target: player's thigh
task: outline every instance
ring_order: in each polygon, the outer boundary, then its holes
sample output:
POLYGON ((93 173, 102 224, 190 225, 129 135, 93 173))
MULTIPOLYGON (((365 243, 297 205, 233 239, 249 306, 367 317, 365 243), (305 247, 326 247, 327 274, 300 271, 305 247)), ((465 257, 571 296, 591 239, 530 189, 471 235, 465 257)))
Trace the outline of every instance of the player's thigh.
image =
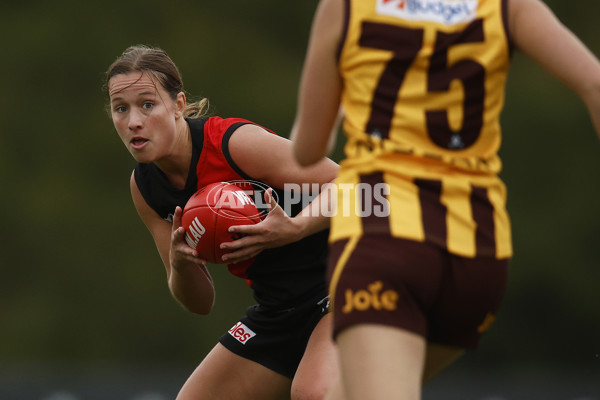
POLYGON ((409 331, 391 326, 371 324, 359 324, 350 327, 342 331, 337 337, 337 342, 340 354, 340 364, 342 375, 342 379, 347 400, 391 399, 404 400, 416 400, 420 399, 426 343, 422 336, 409 331))
POLYGON ((211 400, 215 399, 226 400, 248 399, 263 400, 271 400, 289 399, 291 380, 257 363, 234 354, 219 343, 210 352, 188 379, 178 395, 177 400, 211 400))
POLYGON ((304 355, 299 365, 292 384, 292 400, 318 399, 323 399, 338 378, 339 374, 339 368, 336 348, 332 338, 332 327, 333 319, 331 313, 323 316, 313 331, 308 342, 304 355))

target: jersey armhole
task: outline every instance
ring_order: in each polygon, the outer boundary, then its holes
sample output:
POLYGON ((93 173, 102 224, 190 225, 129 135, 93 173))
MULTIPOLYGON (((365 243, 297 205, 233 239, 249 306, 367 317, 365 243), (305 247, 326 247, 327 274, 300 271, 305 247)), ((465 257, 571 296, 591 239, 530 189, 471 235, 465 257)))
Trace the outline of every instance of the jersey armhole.
POLYGON ((247 180, 253 180, 253 178, 246 174, 235 162, 232 157, 230 153, 228 144, 231 137, 236 130, 240 127, 247 124, 252 124, 249 122, 237 122, 228 127, 222 138, 221 146, 222 152, 226 160, 231 167, 236 173, 242 177, 247 180))
POLYGON ((140 193, 146 202, 146 203, 150 205, 148 199, 149 195, 148 190, 148 172, 149 165, 140 163, 137 163, 133 171, 135 183, 140 193))
POLYGON ((138 190, 143 199, 150 208, 160 216, 161 216, 160 208, 153 197, 152 192, 153 194, 153 185, 151 176, 152 172, 153 164, 146 164, 138 163, 134 170, 134 180, 138 190))

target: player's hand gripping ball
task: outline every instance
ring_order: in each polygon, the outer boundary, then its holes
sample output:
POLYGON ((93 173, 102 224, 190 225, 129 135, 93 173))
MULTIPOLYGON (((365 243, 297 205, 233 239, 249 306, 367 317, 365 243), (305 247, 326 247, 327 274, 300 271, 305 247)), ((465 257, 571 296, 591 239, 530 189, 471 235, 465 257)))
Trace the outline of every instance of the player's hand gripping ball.
POLYGON ((185 230, 185 239, 189 246, 197 250, 200 257, 211 263, 224 264, 221 257, 227 252, 220 248, 220 243, 228 242, 241 238, 240 234, 227 232, 229 227, 235 225, 248 225, 260 222, 261 216, 252 199, 245 191, 235 185, 224 182, 218 182, 206 186, 197 191, 188 201, 183 209, 182 224, 185 230))

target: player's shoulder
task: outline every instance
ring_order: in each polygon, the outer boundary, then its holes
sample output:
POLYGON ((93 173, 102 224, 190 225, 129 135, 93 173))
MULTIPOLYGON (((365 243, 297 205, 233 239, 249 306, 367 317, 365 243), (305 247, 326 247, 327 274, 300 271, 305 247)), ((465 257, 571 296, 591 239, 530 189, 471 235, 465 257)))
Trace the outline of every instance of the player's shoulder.
POLYGON ((207 118, 204 124, 205 126, 205 131, 216 132, 222 133, 227 131, 233 126, 237 126, 241 124, 253 124, 253 122, 249 120, 243 118, 233 117, 229 117, 225 118, 218 116, 212 116, 207 118))

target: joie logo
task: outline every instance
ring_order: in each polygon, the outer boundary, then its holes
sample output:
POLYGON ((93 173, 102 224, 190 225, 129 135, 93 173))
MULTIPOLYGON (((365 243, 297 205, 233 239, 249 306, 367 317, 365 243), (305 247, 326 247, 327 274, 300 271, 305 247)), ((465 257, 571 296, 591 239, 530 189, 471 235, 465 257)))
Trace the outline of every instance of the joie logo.
POLYGON ((342 312, 346 314, 355 311, 365 311, 369 309, 394 311, 396 309, 399 296, 397 292, 393 290, 386 290, 382 292, 383 284, 381 281, 375 281, 367 286, 367 290, 358 290, 355 292, 348 288, 345 293, 345 304, 343 307, 342 312))
POLYGON ((414 21, 428 21, 448 25, 452 25, 471 22, 475 19, 479 0, 377 0, 376 11, 378 14, 391 16, 414 21))
POLYGON ((186 231, 185 238, 188 245, 193 248, 196 248, 202 236, 206 231, 205 227, 201 223, 197 216, 195 217, 189 226, 189 232, 186 231))
POLYGON ((227 332, 242 344, 247 344, 245 343, 256 335, 256 333, 254 332, 244 324, 242 322, 238 322, 227 332))

